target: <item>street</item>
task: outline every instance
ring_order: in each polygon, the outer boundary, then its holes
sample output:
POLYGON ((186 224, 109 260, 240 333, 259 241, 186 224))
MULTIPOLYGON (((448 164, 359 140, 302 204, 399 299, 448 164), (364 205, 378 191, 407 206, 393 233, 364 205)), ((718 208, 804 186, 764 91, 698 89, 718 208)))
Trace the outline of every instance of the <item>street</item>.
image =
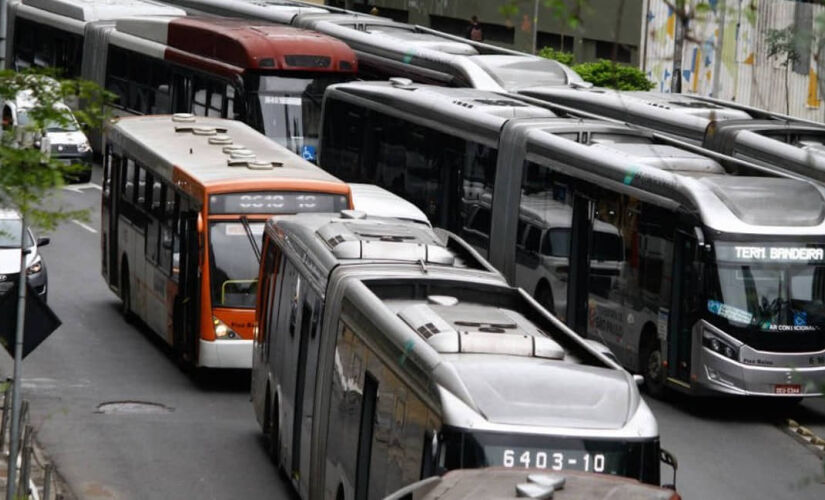
MULTIPOLYGON (((249 375, 242 372, 216 373, 200 384, 178 368, 163 345, 143 329, 126 323, 118 311, 119 301, 100 277, 99 202, 99 172, 97 168, 91 185, 72 186, 59 195, 69 208, 90 208, 90 221, 64 224, 51 237, 51 245, 43 249, 50 276, 49 302, 64 325, 23 363, 23 395, 30 403, 37 439, 56 464, 59 472, 79 498, 153 499, 168 498, 230 499, 239 498, 291 498, 290 487, 267 458, 249 399, 249 375), (99 407, 112 402, 151 403, 117 407, 99 407)), ((733 400, 694 400, 675 396, 666 401, 648 400, 659 422, 662 446, 675 454, 679 462, 677 488, 685 499, 786 498, 825 499, 822 460, 782 430, 778 424, 789 416, 825 436, 825 400, 806 401, 797 407, 733 400)), ((4 376, 11 373, 11 359, 5 355, 0 362, 4 376)), ((670 470, 662 467, 663 482, 670 482, 670 470)))

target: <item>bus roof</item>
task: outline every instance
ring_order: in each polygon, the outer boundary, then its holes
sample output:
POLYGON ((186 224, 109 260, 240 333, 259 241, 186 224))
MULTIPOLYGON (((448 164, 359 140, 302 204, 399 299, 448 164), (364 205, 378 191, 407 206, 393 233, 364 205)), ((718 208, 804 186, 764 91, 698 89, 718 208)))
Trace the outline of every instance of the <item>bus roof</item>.
POLYGON ((113 20, 123 17, 141 15, 141 16, 168 15, 186 16, 185 12, 179 8, 151 0, 22 0, 22 4, 31 7, 79 21, 87 22, 105 20, 113 20))
POLYGON ((234 15, 243 17, 264 19, 283 24, 289 24, 296 15, 304 13, 325 13, 330 11, 319 5, 309 5, 286 0, 229 0, 229 3, 225 0, 169 0, 169 3, 201 11, 206 11, 221 15, 234 15))
POLYGON ((415 223, 384 218, 351 218, 352 214, 346 211, 340 215, 307 213, 273 218, 267 223, 266 234, 306 271, 307 281, 324 293, 333 293, 335 285, 345 287, 347 299, 363 311, 370 311, 371 320, 389 342, 403 348, 435 382, 476 411, 480 426, 520 425, 551 432, 622 434, 638 437, 657 434, 656 425, 633 417, 645 409, 630 375, 530 299, 523 291, 509 286, 501 275, 460 239, 447 233, 441 234, 415 223))
POLYGON ((454 120, 464 124, 471 124, 475 131, 497 138, 503 124, 514 118, 544 118, 557 116, 552 112, 540 107, 526 104, 516 99, 493 92, 467 88, 443 87, 413 83, 409 80, 401 78, 394 78, 389 82, 351 82, 333 85, 327 88, 325 99, 347 96, 356 99, 360 106, 368 106, 374 109, 382 108, 403 111, 421 120, 436 125, 454 120))
POLYGON ((117 28, 119 32, 166 45, 168 59, 193 55, 219 61, 242 69, 347 72, 356 72, 357 65, 354 53, 342 42, 322 34, 287 26, 245 20, 211 17, 136 17, 117 21, 117 28), (167 50, 175 48, 178 52, 167 50))
POLYGON ((499 281, 504 278, 463 241, 448 232, 437 233, 431 227, 412 220, 384 217, 369 216, 357 210, 334 214, 302 214, 298 217, 279 217, 268 222, 266 231, 287 233, 303 247, 324 270, 325 275, 333 268, 342 264, 366 264, 379 262, 408 263, 414 265, 432 265, 453 268, 470 268, 490 275, 499 281))
POLYGON ((300 191, 324 186, 337 192, 349 194, 349 187, 341 181, 274 142, 244 123, 227 119, 186 115, 159 115, 120 118, 107 125, 107 140, 131 153, 180 185, 179 176, 206 188, 219 187, 228 183, 243 189, 242 184, 248 184, 246 189, 258 187, 262 182, 287 184, 300 191))
POLYGON ((409 498, 420 500, 464 500, 470 498, 481 500, 500 500, 522 498, 551 498, 557 500, 586 499, 595 500, 678 500, 682 497, 675 491, 645 484, 633 479, 611 475, 564 470, 563 472, 556 472, 545 469, 523 469, 488 468, 478 469, 453 470, 442 476, 435 476, 412 484, 388 496, 385 500, 398 500, 409 498))

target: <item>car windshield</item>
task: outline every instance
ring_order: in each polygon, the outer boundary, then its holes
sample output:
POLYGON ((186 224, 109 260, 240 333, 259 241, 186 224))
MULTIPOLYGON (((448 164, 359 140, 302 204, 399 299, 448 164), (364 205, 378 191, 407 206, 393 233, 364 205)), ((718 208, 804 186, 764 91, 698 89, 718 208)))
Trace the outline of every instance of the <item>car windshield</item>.
MULTIPOLYGON (((0 248, 20 248, 20 243, 22 223, 19 219, 0 219, 0 248)), ((25 233, 25 246, 30 247, 34 244, 30 233, 27 229, 25 233)))
POLYGON ((305 77, 261 76, 256 94, 260 107, 260 118, 266 135, 280 144, 310 161, 315 161, 319 139, 323 93, 327 86, 350 79, 341 75, 310 75, 305 77))
MULTIPOLYGON (((213 307, 254 308, 257 288, 258 269, 259 263, 251 240, 243 223, 239 221, 223 221, 210 223, 210 276, 213 307)), ((249 222, 249 228, 256 243, 260 245, 264 227, 264 222, 249 222)))
MULTIPOLYGON (((79 130, 78 126, 74 118, 69 115, 67 115, 64 120, 60 121, 54 120, 49 120, 45 122, 44 127, 47 132, 55 133, 64 132, 75 132, 79 130)), ((17 118, 19 126, 25 127, 31 124, 32 120, 26 111, 18 111, 18 115, 17 118)))
POLYGON ((709 320, 753 347, 762 348, 781 348, 772 341, 780 338, 785 340, 789 349, 794 345, 796 350, 813 349, 825 342, 825 257, 825 248, 813 246, 782 246, 771 244, 743 245, 716 245, 717 262, 708 267, 706 312, 709 320), (765 335, 774 332, 782 335, 776 336, 765 335))

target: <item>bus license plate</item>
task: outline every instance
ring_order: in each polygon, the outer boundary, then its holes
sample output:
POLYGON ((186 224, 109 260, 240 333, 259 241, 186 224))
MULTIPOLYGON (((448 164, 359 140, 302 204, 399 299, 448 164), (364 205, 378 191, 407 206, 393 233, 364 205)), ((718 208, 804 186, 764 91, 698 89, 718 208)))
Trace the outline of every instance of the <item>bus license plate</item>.
POLYGON ((801 389, 801 385, 797 384, 788 384, 784 385, 775 385, 774 389, 775 394, 788 394, 786 395, 795 394, 800 394, 802 393, 801 389))

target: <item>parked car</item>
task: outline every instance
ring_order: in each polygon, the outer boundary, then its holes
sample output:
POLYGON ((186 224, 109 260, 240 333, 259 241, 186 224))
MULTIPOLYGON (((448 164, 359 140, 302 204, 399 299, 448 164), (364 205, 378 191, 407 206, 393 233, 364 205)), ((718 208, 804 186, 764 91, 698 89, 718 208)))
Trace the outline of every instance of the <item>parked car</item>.
POLYGON ((49 238, 36 238, 29 227, 25 227, 25 232, 21 231, 22 220, 19 213, 13 210, 0 209, 0 295, 7 293, 14 287, 18 280, 20 264, 21 232, 24 236, 23 247, 27 249, 26 262, 26 271, 30 286, 45 303, 47 299, 47 271, 45 262, 39 253, 38 248, 49 244, 49 238))
POLYGON ((87 182, 91 179, 93 153, 88 139, 81 129, 70 108, 64 103, 55 104, 55 109, 62 112, 65 120, 49 122, 45 124, 44 131, 36 131, 26 130, 31 121, 29 113, 37 104, 30 91, 22 91, 17 94, 16 98, 2 103, 2 127, 4 131, 13 130, 16 135, 16 141, 20 147, 37 147, 50 154, 52 158, 62 161, 67 164, 80 164, 86 168, 71 177, 81 182, 87 182))

